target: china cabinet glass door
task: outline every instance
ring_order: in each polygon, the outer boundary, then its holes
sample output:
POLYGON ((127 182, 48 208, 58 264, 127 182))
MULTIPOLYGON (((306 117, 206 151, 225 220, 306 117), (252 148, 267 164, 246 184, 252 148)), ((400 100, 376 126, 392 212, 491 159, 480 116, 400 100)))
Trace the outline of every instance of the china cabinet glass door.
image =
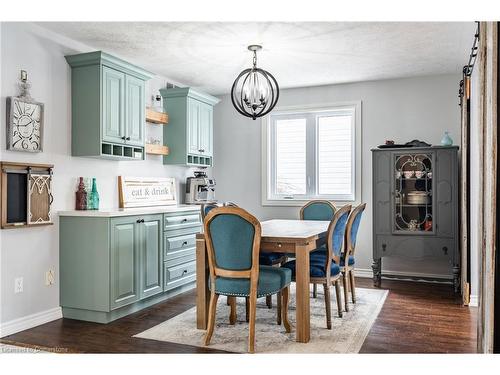
POLYGON ((394 154, 394 166, 393 223, 393 233, 430 234, 434 232, 433 214, 436 210, 433 210, 433 160, 432 153, 407 153, 405 154, 394 154))

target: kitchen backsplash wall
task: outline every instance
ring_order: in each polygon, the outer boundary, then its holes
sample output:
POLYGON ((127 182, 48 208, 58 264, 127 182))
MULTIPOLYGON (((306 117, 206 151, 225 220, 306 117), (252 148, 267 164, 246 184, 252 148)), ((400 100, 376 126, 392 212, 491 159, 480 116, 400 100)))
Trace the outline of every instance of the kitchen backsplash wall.
MULTIPOLYGON (((179 166, 163 166, 161 156, 147 155, 145 161, 116 161, 75 157, 71 157, 71 70, 63 56, 70 54, 92 51, 96 49, 60 36, 31 23, 1 23, 1 104, 0 159, 10 161, 54 164, 53 193, 54 197, 53 212, 74 209, 77 176, 96 177, 101 208, 118 207, 117 175, 140 176, 156 176, 174 177, 177 181, 177 192, 182 203, 184 197, 183 190, 186 177, 193 174, 193 169, 179 166), (37 154, 6 151, 5 140, 5 108, 7 96, 18 95, 18 80, 21 69, 26 70, 32 86, 31 93, 36 100, 45 103, 44 152, 37 154)), ((30 315, 59 307, 58 260, 58 218, 55 213, 53 226, 0 231, 1 302, 0 324, 30 315), (49 270, 55 270, 56 282, 53 286, 45 286, 45 272, 49 270), (22 293, 14 294, 14 281, 16 277, 24 277, 24 289, 22 293)), ((152 95, 166 85, 167 78, 155 77, 146 85, 146 103, 150 106, 152 95)), ((162 139, 162 127, 146 124, 146 140, 151 137, 162 139)))

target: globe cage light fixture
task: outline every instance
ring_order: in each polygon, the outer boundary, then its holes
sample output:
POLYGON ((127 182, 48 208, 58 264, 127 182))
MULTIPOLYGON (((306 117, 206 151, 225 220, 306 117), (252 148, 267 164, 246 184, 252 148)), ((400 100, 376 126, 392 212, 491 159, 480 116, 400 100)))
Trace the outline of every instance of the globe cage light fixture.
POLYGON ((279 97, 279 87, 277 81, 270 73, 263 69, 257 67, 257 51, 261 50, 263 46, 257 45, 249 45, 248 50, 253 51, 253 67, 243 70, 234 81, 231 91, 231 97, 233 105, 238 112, 247 117, 251 117, 254 121, 258 117, 266 116, 275 106, 279 97))

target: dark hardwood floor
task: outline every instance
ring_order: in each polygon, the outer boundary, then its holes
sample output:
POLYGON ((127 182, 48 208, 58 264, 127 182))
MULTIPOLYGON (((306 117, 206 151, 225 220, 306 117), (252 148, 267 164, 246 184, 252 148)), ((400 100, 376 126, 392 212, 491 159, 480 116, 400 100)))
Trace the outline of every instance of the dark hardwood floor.
MULTIPOLYGON (((390 291, 384 306, 369 333, 361 349, 361 353, 472 353, 476 351, 476 308, 467 308, 460 305, 460 301, 454 296, 450 285, 387 280, 382 280, 382 287, 390 291)), ((217 351, 196 347, 131 337, 195 306, 195 292, 191 291, 106 325, 67 319, 61 319, 0 339, 2 343, 33 347, 60 352, 105 353, 214 353, 217 351)), ((357 278, 357 287, 371 288, 371 280, 357 278)))

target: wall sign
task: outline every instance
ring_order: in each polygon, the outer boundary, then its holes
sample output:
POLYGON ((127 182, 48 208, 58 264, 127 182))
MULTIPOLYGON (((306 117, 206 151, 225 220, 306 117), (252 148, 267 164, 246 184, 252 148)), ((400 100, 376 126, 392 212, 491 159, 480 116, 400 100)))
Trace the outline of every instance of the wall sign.
POLYGON ((176 197, 175 180, 174 178, 137 177, 129 177, 119 176, 118 179, 119 201, 119 207, 123 208, 153 206, 168 205, 177 205, 176 197))

